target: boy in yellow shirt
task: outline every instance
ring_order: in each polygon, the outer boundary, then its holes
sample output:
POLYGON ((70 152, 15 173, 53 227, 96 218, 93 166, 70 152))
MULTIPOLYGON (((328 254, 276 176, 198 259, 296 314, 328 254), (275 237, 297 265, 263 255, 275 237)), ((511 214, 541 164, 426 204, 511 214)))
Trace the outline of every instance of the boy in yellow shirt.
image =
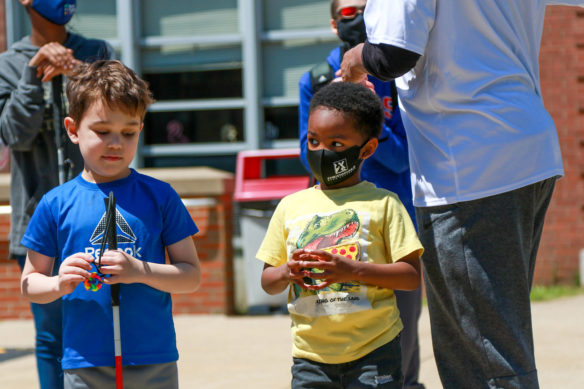
POLYGON ((377 147, 383 116, 380 100, 364 86, 350 83, 332 83, 318 91, 312 99, 309 111, 307 156, 311 169, 321 184, 285 197, 278 205, 256 257, 266 263, 262 275, 262 286, 267 293, 278 294, 291 284, 288 307, 291 315, 293 344, 292 388, 336 387, 402 388, 399 336, 402 327, 393 290, 415 290, 420 284, 420 257, 423 250, 407 212, 396 195, 360 179, 361 162, 370 157, 377 147))

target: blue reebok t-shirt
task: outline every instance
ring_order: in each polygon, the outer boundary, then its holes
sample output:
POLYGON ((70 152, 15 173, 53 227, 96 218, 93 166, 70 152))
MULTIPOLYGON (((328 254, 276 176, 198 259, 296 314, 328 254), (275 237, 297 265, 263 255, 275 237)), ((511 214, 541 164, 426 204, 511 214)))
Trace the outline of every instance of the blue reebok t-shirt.
MULTIPOLYGON (((178 195, 170 185, 132 170, 130 175, 123 179, 103 184, 89 183, 80 176, 48 192, 39 203, 22 240, 23 245, 46 256, 57 258, 60 263, 70 255, 81 252, 98 257, 105 224, 105 199, 112 190, 116 199, 116 217, 118 248, 140 260, 156 263, 165 263, 165 247, 177 242, 196 233, 198 229, 178 195)), ((139 365, 171 362, 178 360, 170 294, 140 283, 120 284, 120 313, 123 365, 139 365)), ((72 293, 63 297, 63 370, 99 366, 114 366, 113 320, 109 285, 103 285, 97 292, 87 291, 82 282, 72 293)))

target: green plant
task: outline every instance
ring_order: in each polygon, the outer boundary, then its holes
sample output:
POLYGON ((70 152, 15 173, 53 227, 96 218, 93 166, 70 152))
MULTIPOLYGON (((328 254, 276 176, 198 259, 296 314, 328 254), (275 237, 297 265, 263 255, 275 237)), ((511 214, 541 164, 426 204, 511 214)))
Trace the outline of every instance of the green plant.
POLYGON ((532 302, 543 301, 547 301, 552 300, 563 297, 572 296, 584 293, 584 288, 575 286, 562 285, 558 285, 546 286, 539 285, 532 287, 530 298, 532 302))

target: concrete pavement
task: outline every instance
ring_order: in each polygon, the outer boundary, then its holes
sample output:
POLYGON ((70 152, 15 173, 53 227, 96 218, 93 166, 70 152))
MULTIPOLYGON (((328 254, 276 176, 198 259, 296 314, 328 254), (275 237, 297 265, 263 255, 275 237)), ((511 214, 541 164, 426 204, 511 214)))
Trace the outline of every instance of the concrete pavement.
MULTIPOLYGON (((179 368, 181 389, 248 388, 289 389, 291 360, 290 349, 289 319, 286 315, 256 316, 185 315, 175 317, 175 321, 180 355, 179 368)), ((584 295, 533 304, 533 316, 536 356, 541 388, 584 389, 584 295)), ((34 355, 29 355, 0 362, 0 389, 38 388, 34 355)), ((420 323, 421 359, 421 380, 428 389, 441 388, 432 353, 427 309, 424 308, 420 323)), ((33 347, 33 328, 32 321, 0 321, 0 348, 13 348, 24 349, 33 347)))

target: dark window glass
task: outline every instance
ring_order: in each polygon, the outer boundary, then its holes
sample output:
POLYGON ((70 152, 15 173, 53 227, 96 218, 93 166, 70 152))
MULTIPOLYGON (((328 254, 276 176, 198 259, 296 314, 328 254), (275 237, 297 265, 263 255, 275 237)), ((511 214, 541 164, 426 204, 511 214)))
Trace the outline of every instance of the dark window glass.
POLYGON ((294 107, 277 107, 265 108, 264 113, 265 119, 266 140, 287 139, 298 139, 298 109, 295 105, 294 107))
POLYGON ((189 111, 169 112, 150 112, 145 116, 144 133, 145 144, 171 144, 217 142, 230 142, 243 141, 243 110, 239 109, 224 110, 189 111))
POLYGON ((266 176, 276 175, 280 176, 293 175, 307 175, 306 171, 301 163, 299 158, 295 159, 278 159, 266 160, 264 165, 265 171, 266 176))
POLYGON ((174 73, 152 73, 144 75, 144 79, 149 83, 155 99, 159 101, 168 100, 193 99, 230 98, 238 98, 242 97, 242 74, 241 69, 226 70, 200 71, 174 73))

